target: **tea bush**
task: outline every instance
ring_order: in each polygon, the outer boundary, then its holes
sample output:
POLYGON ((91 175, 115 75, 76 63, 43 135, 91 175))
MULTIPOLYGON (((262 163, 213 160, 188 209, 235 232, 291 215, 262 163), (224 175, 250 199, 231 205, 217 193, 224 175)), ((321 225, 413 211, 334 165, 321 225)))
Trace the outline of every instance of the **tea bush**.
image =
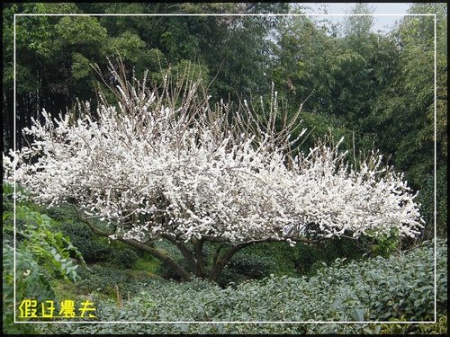
POLYGON ((134 272, 130 270, 121 268, 110 264, 106 264, 102 265, 93 265, 88 268, 80 267, 79 274, 82 279, 76 283, 77 289, 85 294, 90 294, 97 293, 109 296, 109 297, 116 298, 116 286, 118 287, 120 292, 124 298, 138 294, 142 291, 143 284, 152 278, 148 276, 137 278, 134 272))
POLYGON ((270 271, 274 269, 275 265, 273 261, 264 256, 260 256, 252 254, 239 254, 234 257, 228 265, 227 265, 218 281, 219 284, 223 286, 227 285, 231 283, 240 283, 245 280, 254 279, 260 279, 270 274, 270 271))
MULTIPOLYGON (((224 289, 215 284, 200 280, 185 283, 151 280, 141 287, 141 291, 119 308, 115 300, 99 301, 97 316, 103 321, 123 321, 124 324, 88 324, 75 323, 64 325, 48 325, 39 327, 46 333, 78 333, 82 334, 105 333, 243 333, 347 333, 351 334, 374 333, 395 329, 396 321, 432 321, 434 317, 434 249, 431 242, 426 242, 422 246, 410 251, 386 258, 380 256, 364 261, 346 263, 340 258, 331 265, 320 268, 315 276, 296 278, 271 276, 258 281, 244 282, 233 288, 229 287, 224 289), (127 322, 155 322, 158 324, 125 324, 127 322), (393 322, 388 324, 362 323, 369 321, 393 322), (361 322, 350 324, 339 324, 340 321, 361 322), (312 322, 299 324, 289 323, 295 321, 312 322), (327 321, 329 324, 319 324, 314 321, 327 321), (211 324, 198 324, 201 320, 211 324), (249 324, 228 322, 254 322, 249 324), (160 322, 180 322, 164 324, 160 322)), ((447 293, 446 244, 439 240, 437 248, 437 297, 438 323, 434 325, 402 324, 403 332, 442 331, 447 305, 447 293)))

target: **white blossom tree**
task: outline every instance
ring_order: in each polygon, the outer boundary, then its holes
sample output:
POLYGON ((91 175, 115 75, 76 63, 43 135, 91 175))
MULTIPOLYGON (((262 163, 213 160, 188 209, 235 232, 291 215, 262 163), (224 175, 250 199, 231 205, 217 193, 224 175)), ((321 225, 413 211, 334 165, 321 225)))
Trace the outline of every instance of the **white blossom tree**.
POLYGON ((167 77, 162 90, 146 90, 145 81, 130 81, 110 67, 118 82, 117 88, 112 88, 118 97, 117 107, 108 103, 101 94, 99 109, 91 113, 89 105, 79 106, 78 113, 53 119, 44 109, 42 122, 34 121, 33 127, 22 131, 34 139, 29 146, 3 157, 6 178, 27 188, 37 202, 51 206, 66 203, 74 205, 79 212, 80 219, 96 234, 120 241, 151 254, 170 266, 185 281, 194 275, 215 281, 235 253, 247 246, 263 242, 284 241, 293 244, 297 241, 328 238, 345 235, 356 238, 364 234, 380 235, 389 234, 393 228, 402 236, 415 237, 423 227, 415 197, 400 174, 381 164, 381 156, 376 152, 359 164, 357 169, 345 163, 346 154, 339 151, 337 146, 318 145, 307 154, 294 154, 293 149, 305 130, 296 133, 301 135, 291 140, 291 135, 298 126, 299 112, 290 118, 278 111, 275 92, 269 111, 263 115, 256 115, 246 102, 236 113, 225 103, 210 107, 207 96, 195 81, 185 81, 183 85, 170 85, 167 77), (154 240, 169 240, 181 251, 188 267, 183 267, 172 257, 154 245, 154 240), (204 246, 206 242, 218 243, 212 261, 205 261, 204 246))

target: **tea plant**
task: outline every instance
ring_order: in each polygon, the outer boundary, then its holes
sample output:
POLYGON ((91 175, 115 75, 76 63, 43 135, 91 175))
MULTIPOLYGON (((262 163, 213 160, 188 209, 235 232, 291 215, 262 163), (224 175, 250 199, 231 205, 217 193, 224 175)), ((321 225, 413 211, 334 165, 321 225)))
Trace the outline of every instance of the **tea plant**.
POLYGON ((105 325, 84 325, 80 323, 71 324, 70 328, 58 325, 42 327, 43 331, 82 333, 235 333, 338 333, 359 334, 395 331, 406 332, 442 331, 448 301, 447 294, 446 244, 440 241, 437 247, 437 306, 438 322, 435 326, 417 324, 413 321, 432 321, 434 317, 434 248, 430 242, 411 251, 386 259, 380 256, 364 261, 345 263, 341 260, 319 269, 317 275, 308 278, 278 277, 272 276, 259 281, 245 282, 236 286, 223 289, 216 284, 198 279, 185 283, 152 280, 142 286, 142 291, 124 303, 120 309, 114 300, 98 302, 98 314, 102 321, 123 321, 123 324, 105 325), (125 324, 130 321, 137 322, 152 322, 158 324, 125 324), (412 323, 396 325, 399 320, 412 323), (368 322, 383 321, 393 323, 363 323, 368 322), (343 321, 359 323, 349 324, 339 324, 343 321), (313 323, 327 320, 327 324, 313 323), (211 324, 195 324, 200 321, 211 324), (179 322, 164 324, 160 322, 179 322), (229 322, 248 322, 243 324, 229 322), (261 323, 257 322, 280 322, 276 323, 261 323), (305 323, 288 323, 301 321, 305 323))

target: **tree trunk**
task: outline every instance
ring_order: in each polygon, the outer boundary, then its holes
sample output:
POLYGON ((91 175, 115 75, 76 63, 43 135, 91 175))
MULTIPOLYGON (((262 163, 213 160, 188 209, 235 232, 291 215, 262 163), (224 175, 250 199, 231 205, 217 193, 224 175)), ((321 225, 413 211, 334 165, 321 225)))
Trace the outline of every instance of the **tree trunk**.
MULTIPOLYGON (((217 259, 213 265, 208 279, 213 282, 217 281, 224 268, 229 262, 231 259, 237 252, 250 244, 242 244, 234 246, 233 246, 226 251, 221 257, 217 259)), ((217 252, 216 256, 218 257, 219 253, 217 252)), ((219 250, 222 248, 220 247, 217 249, 219 250)))
POLYGON ((131 246, 147 252, 160 260, 164 263, 168 265, 176 273, 181 277, 183 281, 190 281, 192 278, 191 274, 183 268, 174 260, 169 256, 159 250, 142 243, 135 240, 130 240, 119 238, 118 237, 118 241, 125 243, 131 246))
POLYGON ((202 239, 198 240, 194 238, 193 241, 197 266, 196 275, 201 278, 204 278, 206 274, 204 261, 203 256, 203 246, 204 242, 202 239))
MULTIPOLYGON (((193 274, 200 278, 206 278, 212 282, 216 282, 226 266, 237 252, 244 248, 255 244, 269 242, 277 242, 281 240, 274 238, 270 238, 262 240, 258 240, 250 241, 230 246, 223 239, 205 236, 204 238, 200 239, 193 238, 191 242, 194 248, 193 253, 183 242, 179 242, 175 236, 163 233, 162 237, 166 239, 177 247, 181 252, 188 265, 191 270, 192 274, 173 259, 162 251, 152 247, 144 243, 131 239, 124 239, 118 236, 117 240, 138 249, 149 253, 170 267, 174 272, 180 276, 183 281, 190 281, 193 274), (212 242, 222 242, 216 250, 209 275, 206 274, 203 252, 204 240, 212 242), (221 256, 220 252, 225 246, 229 247, 221 256)), ((113 233, 104 232, 96 227, 77 210, 79 220, 87 224, 90 229, 96 234, 105 237, 111 237, 113 233)), ((297 241, 312 243, 316 243, 324 239, 322 238, 317 240, 297 239, 297 241)))

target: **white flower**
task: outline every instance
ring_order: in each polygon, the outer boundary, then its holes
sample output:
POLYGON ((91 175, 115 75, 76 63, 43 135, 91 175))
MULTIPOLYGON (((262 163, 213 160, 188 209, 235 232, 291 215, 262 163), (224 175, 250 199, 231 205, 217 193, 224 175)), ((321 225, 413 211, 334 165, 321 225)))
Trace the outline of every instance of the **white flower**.
MULTIPOLYGON (((36 138, 30 147, 3 157, 6 179, 15 179, 33 194, 36 201, 57 204, 67 199, 76 200, 81 209, 111 223, 129 223, 134 218, 133 226, 122 233, 127 237, 142 241, 157 237, 161 234, 179 235, 185 239, 210 235, 236 242, 268 238, 294 240, 319 226, 322 235, 329 237, 341 235, 348 231, 357 237, 367 230, 387 231, 391 228, 397 228, 401 235, 416 236, 422 227, 419 208, 412 193, 400 175, 380 167, 380 156, 375 151, 371 158, 361 164, 361 172, 346 166, 343 153, 334 148, 318 145, 306 155, 300 154, 292 159, 288 150, 289 137, 278 144, 269 128, 260 128, 260 134, 249 132, 244 125, 230 127, 221 109, 200 114, 191 119, 180 114, 175 107, 163 106, 157 97, 152 94, 133 96, 128 105, 138 104, 146 109, 136 109, 134 117, 126 113, 126 107, 119 105, 120 113, 110 106, 99 106, 98 119, 94 122, 89 116, 69 126, 67 119, 58 118, 54 124, 47 112, 42 112, 46 123, 36 122, 27 132, 36 138), (141 120, 146 121, 141 133, 135 125, 141 120), (288 168, 287 162, 295 163, 288 168), (35 155, 38 160, 30 161, 35 155)), ((117 233, 108 237, 116 241, 117 233)))

